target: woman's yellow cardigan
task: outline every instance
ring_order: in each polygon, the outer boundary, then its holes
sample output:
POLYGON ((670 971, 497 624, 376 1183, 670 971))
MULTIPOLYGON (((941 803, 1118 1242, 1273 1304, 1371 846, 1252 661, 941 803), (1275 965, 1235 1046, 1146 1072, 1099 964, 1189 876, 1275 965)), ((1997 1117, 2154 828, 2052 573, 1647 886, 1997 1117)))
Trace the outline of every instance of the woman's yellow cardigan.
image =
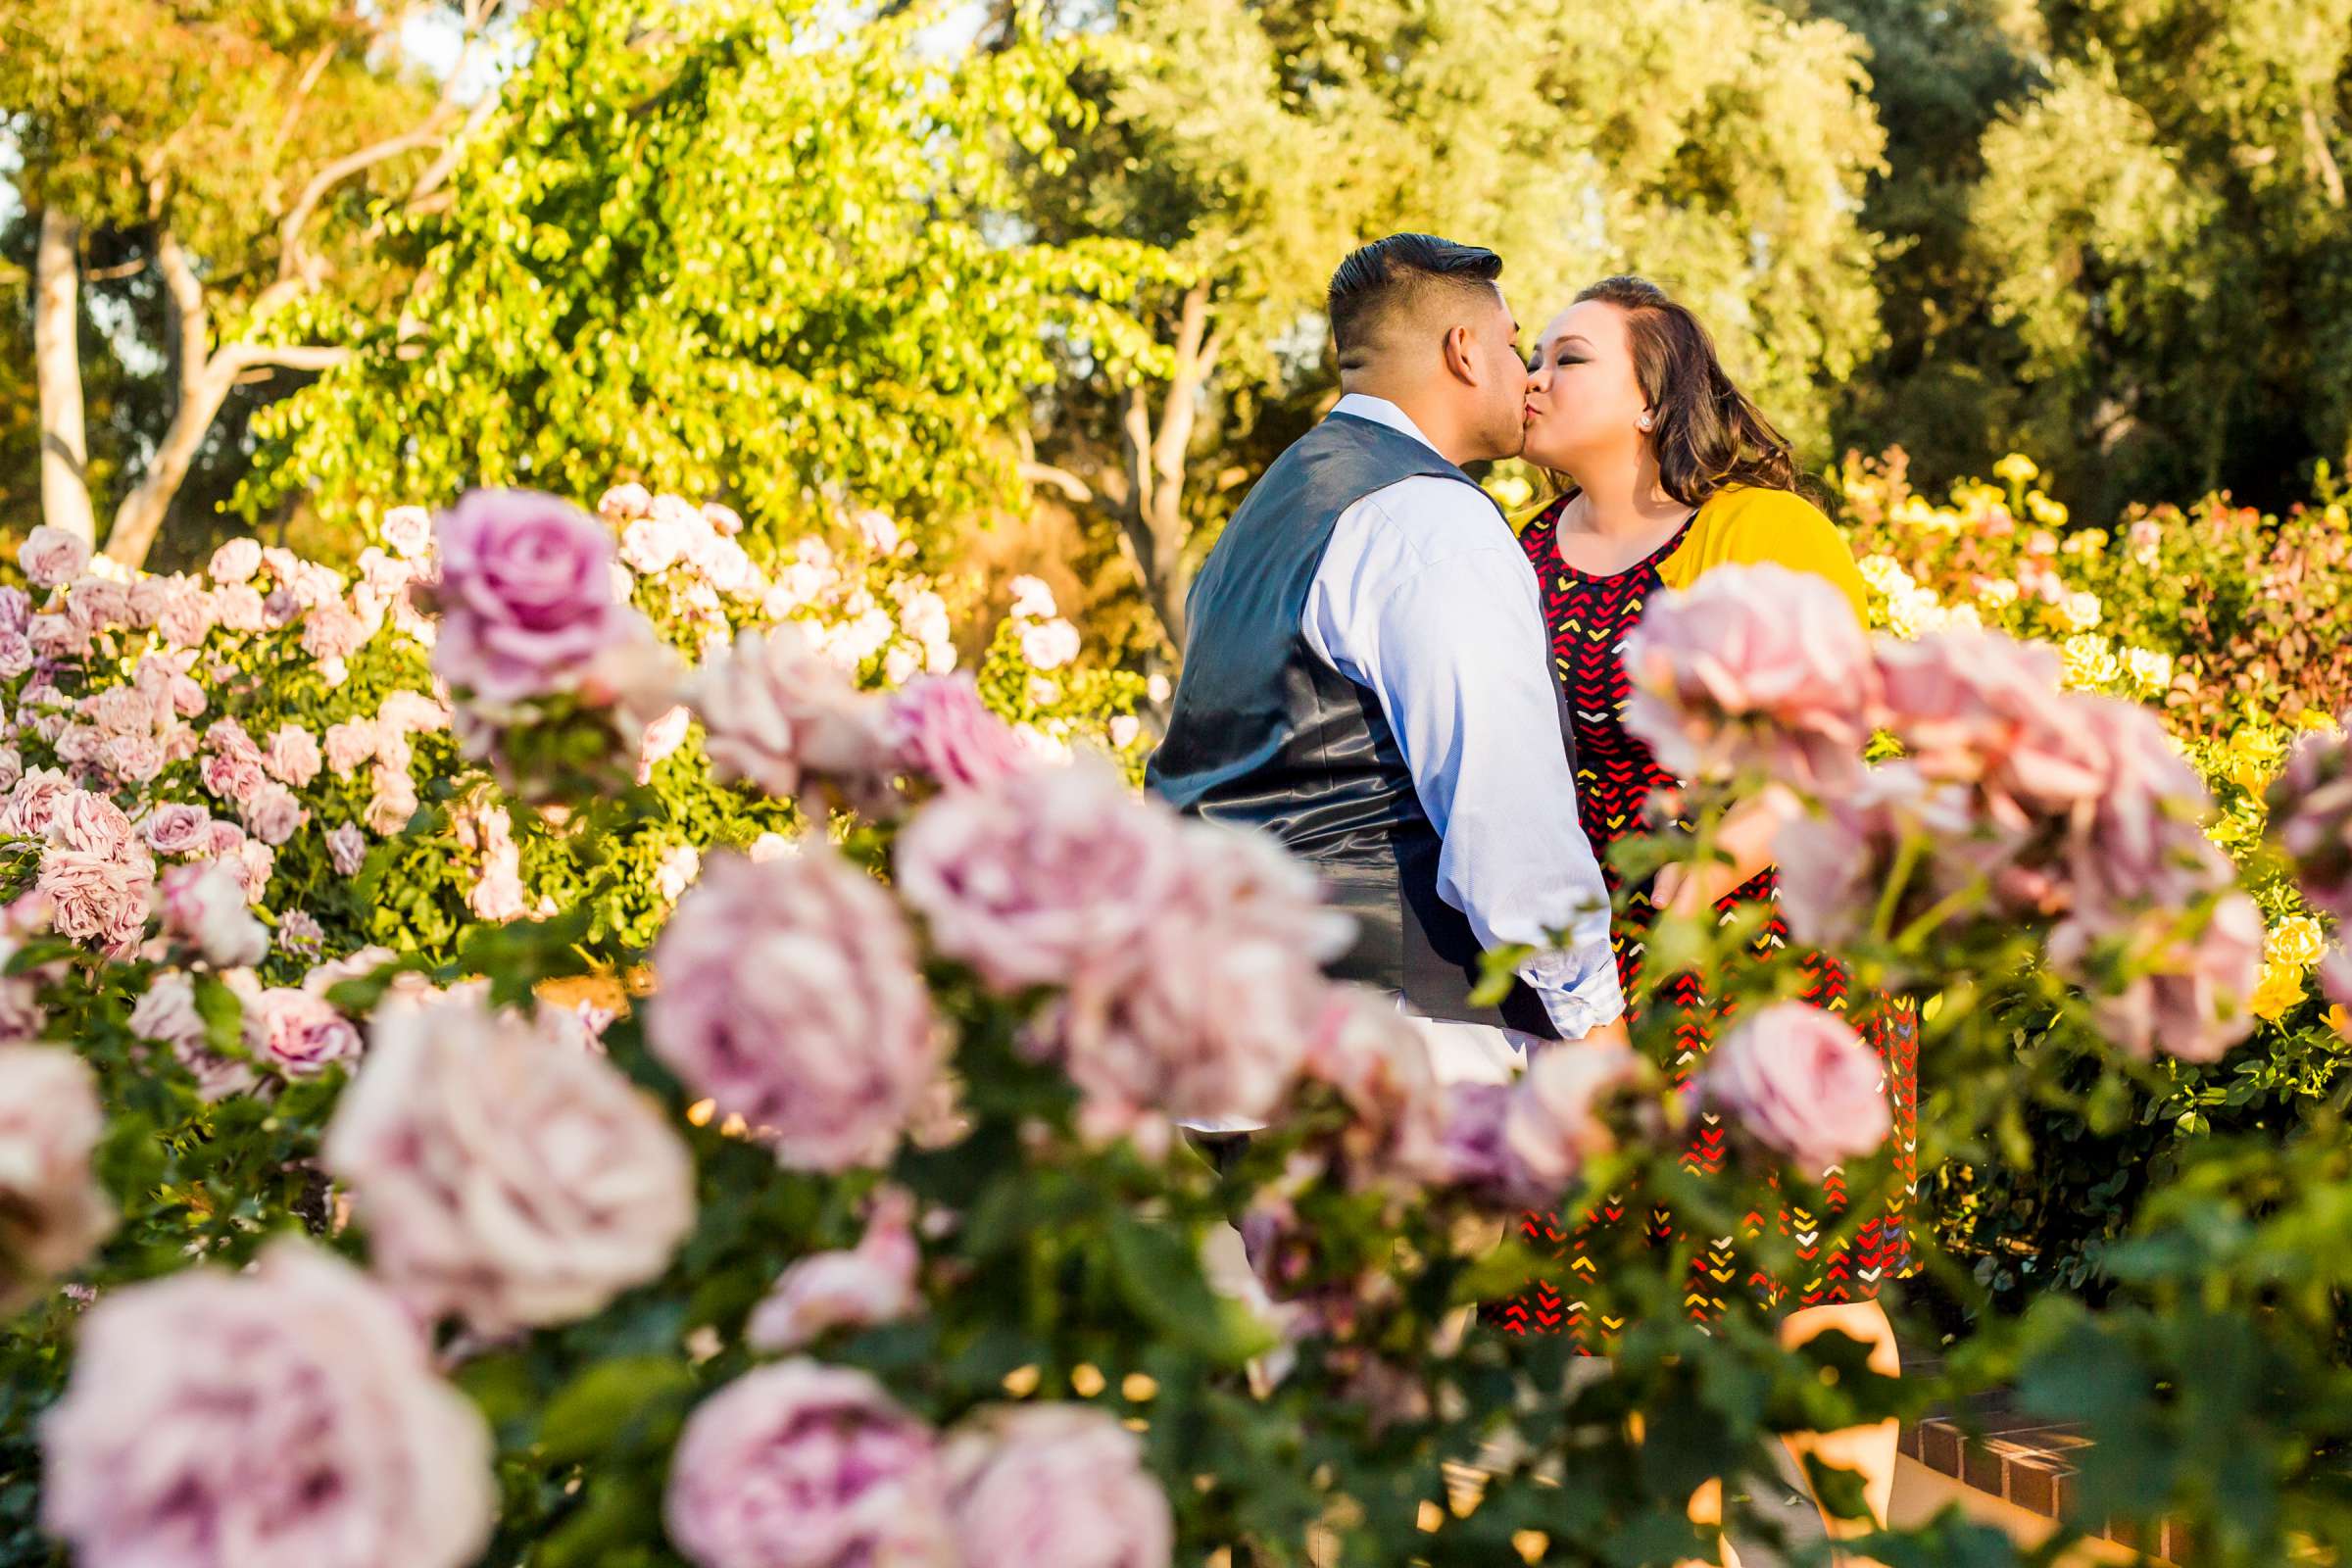
MULTIPOLYGON (((1797 494, 1773 489, 1734 486, 1716 494, 1702 505, 1679 547, 1659 564, 1659 577, 1669 587, 1686 588, 1718 564, 1770 563, 1826 578, 1847 598, 1858 620, 1868 624, 1868 590, 1842 534, 1821 510, 1797 494)), ((1520 531, 1542 512, 1540 507, 1511 514, 1512 527, 1520 531)))

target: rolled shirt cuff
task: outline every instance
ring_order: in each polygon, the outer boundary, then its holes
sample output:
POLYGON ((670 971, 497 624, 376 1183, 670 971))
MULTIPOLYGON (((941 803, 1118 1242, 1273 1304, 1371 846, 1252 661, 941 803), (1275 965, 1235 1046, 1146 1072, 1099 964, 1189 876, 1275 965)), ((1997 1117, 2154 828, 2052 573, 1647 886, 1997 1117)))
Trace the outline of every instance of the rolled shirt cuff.
POLYGON ((1518 973, 1539 995, 1554 1027, 1565 1041, 1577 1039, 1623 1016, 1626 1008, 1613 953, 1603 944, 1597 962, 1584 963, 1575 953, 1555 950, 1537 954, 1519 966, 1518 973))

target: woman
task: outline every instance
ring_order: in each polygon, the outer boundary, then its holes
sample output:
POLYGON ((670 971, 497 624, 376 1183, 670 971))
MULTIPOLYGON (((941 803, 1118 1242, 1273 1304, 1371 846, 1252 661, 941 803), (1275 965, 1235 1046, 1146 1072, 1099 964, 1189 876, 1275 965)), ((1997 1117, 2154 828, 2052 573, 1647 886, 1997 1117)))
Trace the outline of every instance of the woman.
MULTIPOLYGON (((1863 615, 1866 590, 1850 553, 1831 521, 1799 493, 1799 474, 1787 442, 1728 378, 1703 326, 1653 284, 1631 276, 1596 283, 1545 328, 1530 365, 1525 459, 1554 475, 1562 491, 1524 523, 1520 536, 1541 584, 1555 669, 1573 710, 1581 821, 1597 850, 1636 829, 1650 792, 1678 785, 1621 721, 1628 684, 1620 647, 1650 598, 1725 563, 1770 562, 1828 577, 1863 615)), ((1755 1281, 1788 1308, 1781 1337, 1792 1347, 1834 1328, 1871 1345, 1873 1365, 1889 1376, 1899 1370, 1890 1324, 1875 1298, 1880 1285, 1905 1271, 1909 1254, 1899 1203, 1851 1231, 1838 1224, 1852 1216, 1785 1211, 1778 1222, 1798 1237, 1837 1226, 1854 1241, 1819 1251, 1804 1279, 1755 1281)), ((1771 800, 1740 802, 1727 813, 1718 841, 1733 862, 1690 872, 1669 866, 1653 888, 1624 890, 1616 955, 1630 996, 1642 958, 1641 933, 1655 910, 1694 914, 1775 900, 1770 846, 1781 819, 1771 800)), ((1887 1064, 1897 1154, 1907 1191, 1914 1146, 1916 1017, 1908 1003, 1847 997, 1845 976, 1827 958, 1804 956, 1813 1004, 1845 1008, 1887 1064)), ((1800 1468, 1806 1452, 1861 1475, 1872 1510, 1885 1520, 1896 1458, 1896 1423, 1790 1438, 1800 1468)), ((1717 1020, 1701 980, 1683 975, 1661 985, 1648 1005, 1675 1008, 1682 1038, 1704 1039, 1717 1020)), ((1718 1315, 1734 1259, 1702 1247, 1692 1316, 1718 1315)), ((1495 1315, 1506 1329, 1564 1319, 1560 1299, 1543 1286, 1495 1315)), ((1720 1171, 1724 1142, 1702 1127, 1688 1158, 1693 1169, 1720 1171)), ((1528 1216, 1530 1237, 1563 1235, 1551 1216, 1528 1216)), ((1568 1321, 1589 1351, 1606 1327, 1568 1321)), ((1771 915, 1758 949, 1779 948, 1786 931, 1771 915)), ((1685 1079, 1697 1063, 1686 1054, 1676 1067, 1685 1079)))

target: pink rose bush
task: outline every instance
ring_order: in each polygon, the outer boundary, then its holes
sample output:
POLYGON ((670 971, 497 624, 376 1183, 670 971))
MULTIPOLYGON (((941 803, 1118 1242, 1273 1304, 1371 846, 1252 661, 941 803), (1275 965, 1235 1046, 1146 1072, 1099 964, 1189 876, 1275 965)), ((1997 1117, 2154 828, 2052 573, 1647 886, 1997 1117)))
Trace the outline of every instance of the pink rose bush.
POLYGON ((744 1331, 747 1345, 771 1354, 798 1349, 836 1328, 869 1326, 907 1317, 919 1308, 921 1299, 915 1284, 921 1256, 911 1226, 915 1204, 910 1195, 889 1188, 878 1197, 865 1233, 854 1250, 816 1253, 791 1264, 753 1313, 744 1331))
POLYGON ((1740 1130, 1791 1161, 1803 1173, 1814 1177, 1844 1161, 1865 1156, 1883 1146, 1892 1127, 1883 1065, 1850 1026, 1832 1013, 1794 1002, 1769 1005, 1741 1021, 1711 1050, 1696 1088, 1701 1101, 1725 1113, 1740 1130))
POLYGON ((1048 1403, 993 1411, 951 1439, 942 1455, 953 1530, 967 1568, 1166 1568, 1173 1558, 1174 1529, 1167 1497, 1145 1468, 1139 1439, 1102 1411, 1075 1405, 1048 1403))
POLYGON ((421 1318, 457 1317, 483 1335, 572 1321, 601 1309, 615 1294, 660 1275, 691 1226, 695 1212, 692 1161, 659 1109, 608 1062, 528 1016, 490 1009, 477 994, 380 1010, 370 1025, 368 1058, 339 1104, 320 1151, 323 1167, 348 1185, 377 1277, 421 1318))
POLYGON ((304 1243, 279 1241, 248 1276, 199 1268, 105 1296, 83 1320, 74 1377, 63 1399, 43 1417, 44 1525, 92 1568, 169 1563, 200 1568, 462 1568, 488 1544, 494 1503, 488 1429, 473 1405, 434 1376, 423 1338, 390 1298, 348 1265, 304 1243))
POLYGON ((476 491, 442 517, 435 532, 441 571, 433 592, 440 624, 433 657, 437 674, 493 706, 547 695, 571 688, 598 655, 634 637, 629 610, 613 597, 608 565, 613 554, 611 534, 583 513, 552 498, 528 492, 476 491))
POLYGON ((2313 906, 2342 922, 2352 923, 2352 749, 2340 727, 2333 733, 2311 733, 2297 743, 2270 792, 2274 839, 2292 859, 2302 891, 2313 906))

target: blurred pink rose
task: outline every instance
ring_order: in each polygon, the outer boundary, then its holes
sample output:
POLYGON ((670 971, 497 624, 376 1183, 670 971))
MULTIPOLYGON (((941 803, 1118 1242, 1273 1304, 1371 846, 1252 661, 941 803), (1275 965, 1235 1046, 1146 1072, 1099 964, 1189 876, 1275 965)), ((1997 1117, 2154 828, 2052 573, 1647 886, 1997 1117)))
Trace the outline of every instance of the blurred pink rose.
POLYGON ((13 628, 0 631, 0 679, 13 679, 25 673, 33 666, 35 655, 31 642, 23 630, 13 628))
POLYGON ((403 560, 415 560, 429 552, 432 542, 432 524, 428 510, 417 506, 401 506, 389 509, 383 516, 379 531, 386 546, 403 560))
POLYGON ((2297 881, 2311 904, 2341 922, 2352 923, 2352 743, 2341 733, 2309 733, 2296 744, 2269 794, 2272 838, 2292 861, 2297 881))
POLYGON ((28 640, 33 653, 40 658, 56 660, 75 660, 88 653, 90 637, 88 629, 63 613, 34 613, 28 624, 28 640))
POLYGON ((745 780, 771 795, 792 798, 812 782, 838 785, 854 804, 876 805, 886 793, 892 749, 881 702, 854 690, 840 671, 812 649, 796 626, 780 625, 763 632, 748 630, 689 676, 681 695, 706 727, 705 749, 720 777, 745 780))
POLYGON ((943 787, 963 787, 987 782, 1034 765, 1034 760, 1002 719, 984 707, 971 675, 918 676, 888 698, 884 722, 899 765, 943 787))
MULTIPOLYGON (((1792 816, 1773 839, 1779 905, 1791 934, 1801 943, 1830 948, 1841 947, 1861 934, 1873 914, 1904 841, 1911 839, 1935 852, 1950 853, 1979 828, 1960 786, 1931 784, 1906 760, 1869 766, 1852 791, 1822 803, 1817 812, 1792 816)), ((1919 879, 1935 889, 1934 898, 1950 891, 1932 877, 1919 879)), ((1906 896, 1898 911, 1911 913, 1918 899, 1906 896)))
POLYGON ((488 1544, 496 1503, 491 1434, 476 1408, 432 1374, 426 1343, 397 1305, 349 1264, 307 1243, 284 1239, 267 1247, 257 1267, 241 1275, 201 1267, 108 1293, 80 1319, 78 1351, 65 1396, 43 1418, 43 1525, 90 1568, 462 1568, 488 1544))
POLYGON ((259 758, 237 753, 215 752, 203 758, 198 766, 199 778, 206 789, 218 799, 229 804, 240 804, 249 799, 267 783, 259 758))
POLYGON ((608 489, 597 503, 597 511, 609 520, 623 521, 642 515, 651 510, 654 498, 644 485, 634 482, 627 482, 608 489))
POLYGON ((206 848, 213 857, 234 857, 248 840, 242 827, 232 821, 215 818, 206 825, 206 848))
POLYGON ((318 605, 305 612, 300 641, 303 650, 315 659, 322 661, 347 659, 357 652, 368 635, 368 626, 360 614, 338 599, 318 605))
POLYGON ((169 803, 154 807, 140 824, 140 831, 151 849, 157 854, 176 857, 190 855, 208 847, 209 812, 202 806, 169 803))
POLYGON ((740 1113, 794 1169, 841 1170, 886 1156, 941 1067, 943 1049, 912 942, 895 903, 878 884, 819 843, 796 855, 758 864, 731 853, 714 853, 664 927, 652 957, 660 988, 649 1008, 648 1045, 695 1094, 712 1098, 721 1115, 740 1113))
POLYGON ((1548 1207, 1578 1179, 1587 1160, 1611 1152, 1615 1141, 1596 1108, 1610 1092, 1638 1081, 1640 1062, 1631 1052, 1618 1048, 1560 1042, 1538 1051, 1521 1078, 1512 1087, 1501 1135, 1512 1184, 1525 1203, 1548 1207))
POLYGON ((269 930, 251 913, 242 877, 216 861, 175 865, 165 870, 157 884, 157 901, 165 934, 183 942, 215 969, 251 967, 263 961, 269 950, 269 930))
POLYGON ((11 791, 23 776, 24 770, 22 756, 14 746, 0 747, 0 792, 11 791))
POLYGON ((159 607, 156 619, 157 628, 166 641, 178 647, 192 649, 201 644, 215 625, 222 619, 220 607, 211 594, 187 579, 175 576, 159 607))
POLYGON ((19 550, 19 565, 35 588, 56 588, 74 580, 86 568, 91 558, 91 547, 77 537, 44 524, 33 527, 19 550))
POLYGON ((1449 1173, 1443 1148, 1447 1104, 1430 1067, 1429 1053, 1415 1024, 1386 996, 1362 986, 1332 986, 1300 1064, 1303 1075, 1337 1090, 1351 1113, 1329 1147, 1317 1151, 1339 1185, 1357 1192, 1386 1185, 1445 1181, 1449 1173))
POLYGON ((1345 955, 1353 940, 1353 920, 1322 903, 1322 889, 1313 871, 1266 833, 1189 818, 1180 823, 1182 862, 1180 886, 1169 918, 1192 918, 1222 931, 1229 939, 1257 938, 1283 945, 1320 963, 1345 955))
POLYGON ((212 597, 212 606, 218 624, 232 631, 251 634, 267 630, 270 623, 266 604, 258 590, 246 583, 234 583, 216 589, 212 597))
POLYGON ((1625 663, 1633 688, 1625 706, 1625 725, 1652 748, 1661 766, 1687 780, 1742 767, 1759 767, 1778 779, 1814 792, 1843 788, 1859 774, 1875 680, 1868 640, 1844 596, 1821 576, 1765 564, 1726 566, 1703 574, 1690 589, 1669 591, 1655 597, 1626 645, 1625 663))
POLYGON ((632 636, 636 617, 611 594, 612 540, 603 525, 564 502, 530 491, 470 492, 439 520, 440 582, 435 592, 441 631, 433 653, 435 673, 488 703, 505 703, 565 690, 597 654, 632 636))
POLYGON ((81 1264, 118 1224, 119 1206, 92 1175, 92 1152, 108 1127, 91 1071, 70 1048, 44 1045, 0 1045, 0 1310, 14 1312, 38 1295, 46 1279, 81 1264))
POLYGON ((275 852, 271 847, 249 838, 236 846, 233 856, 223 858, 230 867, 243 875, 248 903, 257 905, 263 902, 274 867, 275 852))
POLYGON ((2141 517, 2131 524, 2128 534, 2130 550, 2133 560, 2143 566, 2153 566, 2160 557, 2163 537, 2162 525, 2151 519, 2141 517))
POLYGON ((753 1369, 728 1383, 694 1409, 671 1459, 663 1514, 669 1540, 696 1568, 846 1568, 853 1564, 949 1568, 960 1560, 946 1524, 944 1492, 934 1438, 928 1429, 894 1403, 879 1384, 860 1371, 797 1358, 753 1369))
POLYGON ((2071 815, 2067 864, 2077 909, 2117 911, 2149 906, 2181 906, 2235 881, 2228 856, 2204 836, 2200 825, 2212 803, 2203 782, 2180 753, 2154 712, 2133 703, 2078 694, 2069 703, 2074 726, 2106 760, 2106 773, 2088 810, 2079 808, 2071 815))
POLYGON ((23 837, 43 837, 61 802, 75 792, 75 785, 61 771, 53 768, 35 767, 24 772, 12 787, 5 807, 0 808, 0 835, 23 837))
POLYGON ((27 623, 31 610, 31 599, 25 590, 10 585, 0 585, 0 631, 22 632, 27 623))
POLYGON ((660 1276, 694 1223, 693 1161, 660 1106, 602 1055, 583 1052, 538 1022, 466 995, 381 1010, 371 1023, 368 1057, 338 1103, 321 1148, 321 1165, 346 1185, 370 1244, 370 1270, 424 1320, 457 1317, 484 1336, 570 1322, 601 1310, 616 1294, 660 1276))
POLYGON ((1227 1128, 1269 1121, 1295 1081, 1332 991, 1311 956, 1264 937, 1226 931, 1200 919, 1162 919, 1123 970, 1087 970, 1038 1018, 1027 1039, 1028 1050, 1059 1063, 1083 1095, 1080 1125, 1091 1139, 1130 1136, 1150 1155, 1166 1146, 1169 1121, 1227 1128))
POLYGON ((636 781, 642 785, 650 781, 654 767, 682 745, 688 733, 692 719, 692 710, 681 705, 669 709, 646 727, 640 741, 636 781))
POLYGON ((380 836, 389 837, 403 832, 421 805, 408 771, 378 763, 371 773, 372 793, 365 808, 363 820, 368 828, 380 836))
POLYGON ((1763 1145, 1788 1157, 1803 1174, 1817 1178, 1845 1159, 1863 1156, 1878 1149, 1891 1132, 1892 1118, 1880 1060, 1840 1016, 1797 1003, 1788 1002, 1765 1006, 1741 1021, 1711 1050, 1696 1084, 1699 1097, 1763 1145))
POLYGON ((700 510, 714 531, 722 537, 731 537, 741 533, 745 524, 740 514, 730 508, 715 502, 706 502, 700 510))
POLYGON ((367 848, 364 835, 358 827, 346 821, 326 832, 325 840, 331 862, 339 875, 350 876, 358 874, 365 862, 367 848))
POLYGON ((2051 964, 2082 979, 2090 993, 2090 1009, 2113 1045, 2144 1060, 2157 1051, 2193 1062, 2214 1062, 2251 1032, 2255 1021, 2248 1007, 2260 976, 2265 935, 2263 916, 2250 898, 2233 891, 2215 901, 2200 930, 2185 938, 2175 933, 2179 909, 2157 908, 2122 929, 2079 919, 2063 922, 2051 934, 2046 948, 2051 964))
POLYGON ((379 731, 375 720, 357 719, 329 724, 324 736, 323 759, 326 767, 338 777, 348 777, 360 765, 375 756, 379 741, 379 731))
POLYGON ((83 631, 92 633, 132 624, 133 616, 128 584, 106 578, 84 576, 74 581, 69 590, 67 613, 83 631))
POLYGON ((239 816, 253 837, 270 846, 281 846, 307 821, 308 813, 290 792, 276 782, 264 782, 240 803, 239 816))
POLYGON ((132 1034, 169 1047, 175 1059, 195 1076, 200 1099, 210 1102, 252 1091, 259 1082, 249 1062, 220 1054, 211 1048, 207 1026, 197 1006, 191 977, 175 970, 158 973, 134 1005, 128 1021, 132 1034))
POLYGON ((2024 828, 2034 819, 2060 816, 2097 796, 2113 766, 2096 734, 2082 725, 2076 696, 2059 691, 2061 667, 2055 651, 1996 634, 1934 633, 1910 642, 1882 638, 1878 658, 1883 705, 1877 717, 1903 742, 1908 759, 1927 779, 1978 787, 1995 818, 2011 828, 2024 828))
POLYGON ((282 725, 270 738, 264 756, 264 766, 274 778, 295 789, 306 787, 316 779, 323 763, 318 740, 309 731, 295 722, 282 725))
POLYGON ((100 766, 117 779, 132 783, 147 783, 159 776, 167 760, 164 743, 149 735, 117 735, 103 741, 98 748, 96 760, 100 766))
POLYGON ((1185 874, 1186 844, 1172 811, 1135 795, 1105 766, 1026 769, 939 797, 915 815, 897 841, 895 861, 901 896, 926 919, 931 943, 940 953, 970 964, 992 988, 1004 993, 1125 975, 1147 956, 1185 874))
POLYGON ((88 791, 75 790, 59 797, 47 825, 46 836, 50 844, 93 855, 119 858, 134 844, 135 832, 126 814, 108 798, 88 791))
POLYGON ((904 1190, 889 1186, 879 1191, 865 1233, 854 1250, 813 1253, 789 1265, 750 1317, 745 1330, 745 1343, 758 1351, 773 1353, 798 1349, 836 1328, 872 1326, 909 1316, 922 1305, 916 1280, 921 1254, 911 1228, 915 1200, 904 1190))
MULTIPOLYGON (((2337 1008, 2352 1009, 2352 953, 2339 946, 2330 946, 2325 954, 2318 968, 2318 977, 2324 993, 2337 1008)), ((2352 1040, 2352 1032, 2339 1023, 2339 1030, 2352 1040)))
POLYGON ((356 1026, 322 999, 294 988, 270 988, 246 1000, 243 1039, 258 1059, 274 1064, 289 1077, 313 1076, 335 1062, 356 1060, 362 1053, 362 1039, 356 1026))
POLYGON ((61 761, 80 767, 95 760, 101 742, 100 732, 88 725, 70 722, 55 739, 54 748, 61 761))
POLYGON ((451 724, 451 711, 448 705, 425 693, 402 688, 387 693, 379 704, 376 722, 379 733, 412 734, 447 730, 451 724))
POLYGON ((292 957, 316 957, 323 949, 325 934, 319 922, 305 909, 287 909, 279 916, 274 945, 292 957))
POLYGON ((1173 1557, 1174 1526, 1167 1497, 1143 1461, 1142 1441, 1106 1412, 1081 1404, 1050 1403, 993 1407, 969 1420, 944 1448, 952 1526, 964 1568, 1167 1568, 1173 1557))
POLYGON ((618 556, 633 571, 649 575, 660 573, 675 564, 690 542, 671 519, 658 513, 629 520, 622 531, 618 556))
POLYGON ((1077 657, 1081 646, 1080 636, 1074 624, 1057 617, 1024 627, 1019 634, 1023 659, 1038 669, 1050 671, 1068 663, 1077 657))
POLYGON ((210 560, 208 573, 216 583, 223 585, 243 584, 250 581, 262 565, 262 545, 253 538, 240 536, 225 541, 217 548, 210 560))

